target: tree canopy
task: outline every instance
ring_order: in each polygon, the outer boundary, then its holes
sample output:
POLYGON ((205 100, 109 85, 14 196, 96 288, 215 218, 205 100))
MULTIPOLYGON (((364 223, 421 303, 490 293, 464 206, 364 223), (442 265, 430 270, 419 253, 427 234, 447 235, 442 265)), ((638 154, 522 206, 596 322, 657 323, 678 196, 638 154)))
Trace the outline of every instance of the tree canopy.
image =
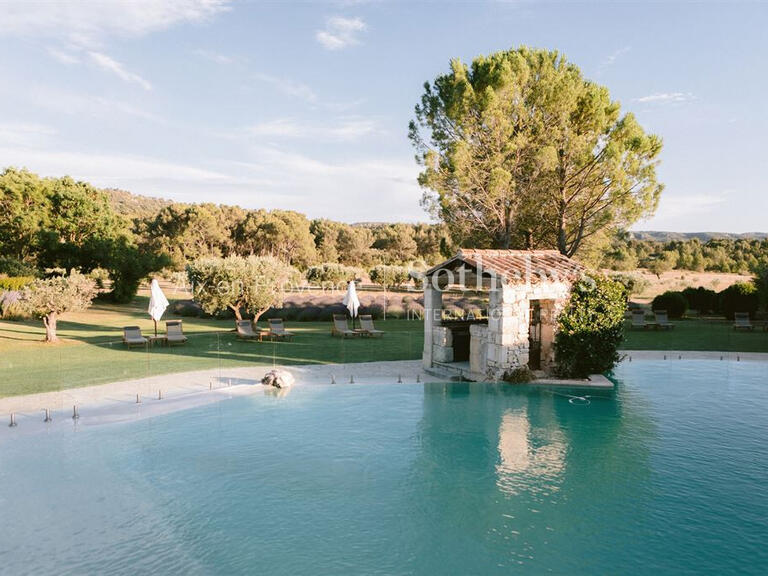
POLYGON ((607 229, 617 230, 655 212, 662 188, 655 173, 662 140, 645 133, 632 114, 621 115, 619 103, 611 100, 608 89, 582 77, 580 70, 558 53, 524 47, 476 58, 470 68, 458 60, 451 61, 451 71, 426 84, 408 133, 423 169, 418 180, 424 189, 423 206, 447 224, 455 241, 481 247, 522 247, 526 231, 532 230, 537 246, 555 248, 572 257, 584 243, 607 229))
POLYGON ((23 306, 33 315, 42 319, 46 330, 46 342, 54 342, 58 340, 56 332, 58 315, 66 312, 82 310, 90 306, 91 302, 96 295, 95 282, 79 273, 72 270, 69 276, 59 276, 34 281, 23 293, 23 306))
POLYGON ((242 319, 242 311, 253 314, 255 321, 271 307, 278 307, 282 305, 285 292, 298 277, 296 269, 280 260, 270 256, 262 257, 252 256, 246 257, 230 256, 225 258, 206 257, 200 259, 187 265, 187 275, 192 285, 194 298, 208 314, 215 314, 228 308, 233 312, 238 320, 242 319))
POLYGON ((109 271, 112 281, 111 299, 128 302, 135 294, 140 281, 150 273, 167 265, 166 259, 151 251, 133 231, 131 221, 113 210, 108 194, 84 182, 77 181, 69 177, 55 178, 42 178, 25 170, 9 168, 0 173, 0 248, 3 256, 13 258, 17 263, 13 268, 32 266, 41 270, 48 268, 78 269, 83 272, 89 272, 96 268, 103 268, 109 271))

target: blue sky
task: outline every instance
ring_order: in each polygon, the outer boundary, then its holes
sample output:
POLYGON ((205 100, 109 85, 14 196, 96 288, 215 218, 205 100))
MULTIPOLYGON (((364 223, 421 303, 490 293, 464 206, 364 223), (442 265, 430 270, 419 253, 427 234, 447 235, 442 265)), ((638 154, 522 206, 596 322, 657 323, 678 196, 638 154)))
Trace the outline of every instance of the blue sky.
POLYGON ((407 127, 424 82, 447 70, 451 57, 469 62, 475 56, 524 44, 563 51, 590 78, 607 85, 624 110, 634 112, 646 129, 662 136, 665 143, 659 177, 667 186, 657 215, 635 229, 744 232, 768 230, 767 150, 768 106, 765 57, 768 53, 768 5, 757 3, 562 3, 493 2, 451 3, 369 2, 243 3, 208 0, 80 2, 0 2, 0 165, 23 166, 47 176, 68 174, 94 183, 182 201, 209 201, 255 208, 285 208, 346 221, 425 221, 407 127))

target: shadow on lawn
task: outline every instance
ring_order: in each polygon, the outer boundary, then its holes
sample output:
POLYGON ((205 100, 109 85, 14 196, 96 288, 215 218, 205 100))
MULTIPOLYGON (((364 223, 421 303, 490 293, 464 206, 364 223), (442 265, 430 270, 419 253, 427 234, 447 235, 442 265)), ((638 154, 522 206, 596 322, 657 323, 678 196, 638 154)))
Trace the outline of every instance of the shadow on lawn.
MULTIPOLYGON (((228 321, 213 321, 202 325, 191 321, 184 331, 188 339, 184 345, 165 346, 160 343, 127 348, 122 341, 122 327, 100 324, 89 324, 68 321, 61 322, 59 331, 63 346, 42 347, 41 354, 66 352, 66 343, 81 343, 118 354, 120 358, 129 359, 133 355, 137 360, 148 353, 154 362, 174 364, 176 359, 188 358, 193 361, 190 369, 198 368, 195 364, 209 364, 213 361, 239 364, 256 363, 260 364, 337 363, 409 359, 420 357, 422 345, 421 334, 413 330, 389 330, 383 339, 362 338, 356 339, 333 338, 330 334, 330 323, 294 323, 289 327, 296 337, 291 341, 249 341, 239 339, 228 321), (220 328, 211 324, 220 322, 220 328)), ((31 335, 31 331, 20 328, 12 331, 20 334, 31 335)), ((153 336, 153 330, 141 328, 145 337, 153 336)), ((17 338, 32 343, 39 343, 41 339, 17 338)), ((164 334, 165 325, 158 325, 158 335, 164 334)), ((23 323, 37 332, 37 324, 23 323)), ((141 323, 146 325, 146 315, 141 323)), ((40 338, 44 335, 40 326, 40 338)))

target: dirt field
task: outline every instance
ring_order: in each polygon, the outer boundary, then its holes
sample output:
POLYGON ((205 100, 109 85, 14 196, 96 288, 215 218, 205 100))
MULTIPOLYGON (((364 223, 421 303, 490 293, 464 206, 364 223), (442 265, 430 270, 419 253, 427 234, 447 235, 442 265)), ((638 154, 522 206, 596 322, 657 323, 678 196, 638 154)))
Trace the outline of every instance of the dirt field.
POLYGON ((632 300, 641 303, 648 303, 657 295, 669 290, 681 290, 687 287, 696 287, 703 286, 718 292, 735 283, 751 281, 752 276, 726 273, 702 272, 674 270, 662 274, 660 278, 644 269, 639 269, 632 272, 626 273, 643 280, 643 289, 638 293, 632 295, 632 300))

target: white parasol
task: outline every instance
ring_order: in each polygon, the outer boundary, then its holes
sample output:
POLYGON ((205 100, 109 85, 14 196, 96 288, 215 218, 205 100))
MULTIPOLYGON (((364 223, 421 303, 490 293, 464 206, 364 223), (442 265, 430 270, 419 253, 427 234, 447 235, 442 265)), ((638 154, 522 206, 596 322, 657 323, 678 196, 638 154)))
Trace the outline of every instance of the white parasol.
POLYGON ((150 291, 151 294, 149 303, 148 312, 154 322, 155 336, 157 336, 157 323, 161 318, 164 312, 168 306, 169 302, 162 291, 157 280, 154 278, 151 282, 150 291))
POLYGON ((347 291, 343 299, 343 303, 349 312, 353 320, 353 329, 354 327, 354 319, 358 314, 360 303, 356 293, 356 289, 354 281, 349 281, 347 291))

